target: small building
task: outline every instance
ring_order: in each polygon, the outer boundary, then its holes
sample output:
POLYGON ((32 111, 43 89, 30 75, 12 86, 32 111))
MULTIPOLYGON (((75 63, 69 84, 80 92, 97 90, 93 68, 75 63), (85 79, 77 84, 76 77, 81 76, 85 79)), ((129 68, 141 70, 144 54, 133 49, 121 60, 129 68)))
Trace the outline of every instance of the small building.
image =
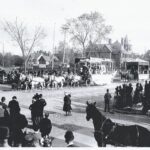
POLYGON ((52 69, 54 67, 55 63, 56 61, 56 63, 58 62, 58 58, 56 56, 42 53, 43 52, 35 52, 37 53, 33 53, 31 54, 29 59, 27 65, 28 70, 37 70, 35 71, 40 70, 45 70, 52 69))

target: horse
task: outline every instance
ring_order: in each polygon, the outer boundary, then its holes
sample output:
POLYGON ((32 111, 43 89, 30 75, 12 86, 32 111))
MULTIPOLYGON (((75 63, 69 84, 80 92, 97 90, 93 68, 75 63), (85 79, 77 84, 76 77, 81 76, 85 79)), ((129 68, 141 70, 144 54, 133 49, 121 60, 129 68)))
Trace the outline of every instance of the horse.
POLYGON ((107 119, 96 107, 96 102, 89 104, 87 101, 86 114, 86 118, 88 122, 91 118, 93 120, 94 130, 94 136, 96 140, 99 147, 105 146, 108 144, 110 144, 116 146, 127 146, 144 147, 149 147, 150 145, 150 131, 147 129, 141 126, 137 125, 128 125, 128 126, 121 124, 116 123, 111 121, 111 119, 107 119))
POLYGON ((127 81, 132 80, 134 79, 134 75, 129 72, 130 71, 124 71, 126 72, 122 71, 120 73, 119 71, 121 78, 121 80, 127 81))
POLYGON ((44 78, 38 77, 28 76, 29 82, 31 85, 32 90, 33 89, 37 88, 38 90, 38 88, 43 89, 45 86, 45 82, 44 78))
POLYGON ((54 78, 52 80, 52 87, 54 88, 58 88, 60 86, 61 89, 64 85, 65 79, 63 76, 54 76, 54 78))
POLYGON ((67 86, 71 86, 71 83, 73 79, 73 75, 74 77, 73 73, 71 73, 65 76, 65 85, 67 86))
POLYGON ((73 75, 72 78, 71 82, 71 86, 79 86, 81 81, 82 81, 82 77, 78 75, 73 75))

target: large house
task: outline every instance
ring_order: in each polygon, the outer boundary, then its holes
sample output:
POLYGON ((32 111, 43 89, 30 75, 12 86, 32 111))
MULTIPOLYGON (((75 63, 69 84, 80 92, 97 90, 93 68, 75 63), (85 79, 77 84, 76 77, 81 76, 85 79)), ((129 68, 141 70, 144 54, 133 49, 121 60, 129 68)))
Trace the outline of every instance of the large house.
POLYGON ((114 68, 117 69, 121 68, 121 66, 123 58, 127 58, 130 57, 130 51, 126 50, 124 45, 123 42, 115 41, 117 42, 111 43, 111 41, 110 39, 108 44, 90 44, 88 48, 87 49, 86 53, 86 57, 90 57, 103 58, 112 60, 114 63, 114 68))

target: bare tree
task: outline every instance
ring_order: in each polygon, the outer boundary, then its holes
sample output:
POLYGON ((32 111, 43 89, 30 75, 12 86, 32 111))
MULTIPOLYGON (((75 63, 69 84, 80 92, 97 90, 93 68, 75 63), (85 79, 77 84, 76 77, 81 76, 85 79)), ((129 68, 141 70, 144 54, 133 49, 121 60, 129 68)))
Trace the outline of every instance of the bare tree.
MULTIPOLYGON (((85 51, 88 46, 89 42, 95 43, 101 43, 102 40, 106 39, 107 35, 111 32, 112 28, 110 25, 106 25, 103 17, 100 13, 96 12, 92 12, 89 14, 87 13, 83 14, 80 16, 79 17, 67 20, 66 25, 65 23, 62 27, 62 31, 63 30, 67 28, 67 32, 68 32, 70 36, 70 40, 75 43, 73 44, 76 45, 80 46, 81 49, 83 53, 83 55, 85 51)), ((64 32, 66 32, 65 30, 64 32)))
POLYGON ((14 22, 4 21, 3 23, 3 27, 4 31, 6 31, 13 41, 16 42, 20 49, 21 50, 24 61, 25 73, 26 71, 27 63, 30 55, 34 48, 39 44, 41 40, 45 38, 46 34, 44 33, 44 29, 41 27, 40 26, 36 28, 35 29, 32 36, 29 34, 27 26, 22 22, 20 22, 16 19, 14 22))

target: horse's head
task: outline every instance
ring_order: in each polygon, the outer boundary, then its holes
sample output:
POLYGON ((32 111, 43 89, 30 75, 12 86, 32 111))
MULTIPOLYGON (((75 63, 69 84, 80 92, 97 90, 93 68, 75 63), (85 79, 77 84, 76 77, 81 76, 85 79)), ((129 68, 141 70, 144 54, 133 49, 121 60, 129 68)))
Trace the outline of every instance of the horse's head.
POLYGON ((96 107, 95 104, 96 106, 96 102, 92 103, 90 103, 87 101, 86 113, 86 115, 87 113, 86 118, 88 122, 91 118, 93 118, 96 107))

